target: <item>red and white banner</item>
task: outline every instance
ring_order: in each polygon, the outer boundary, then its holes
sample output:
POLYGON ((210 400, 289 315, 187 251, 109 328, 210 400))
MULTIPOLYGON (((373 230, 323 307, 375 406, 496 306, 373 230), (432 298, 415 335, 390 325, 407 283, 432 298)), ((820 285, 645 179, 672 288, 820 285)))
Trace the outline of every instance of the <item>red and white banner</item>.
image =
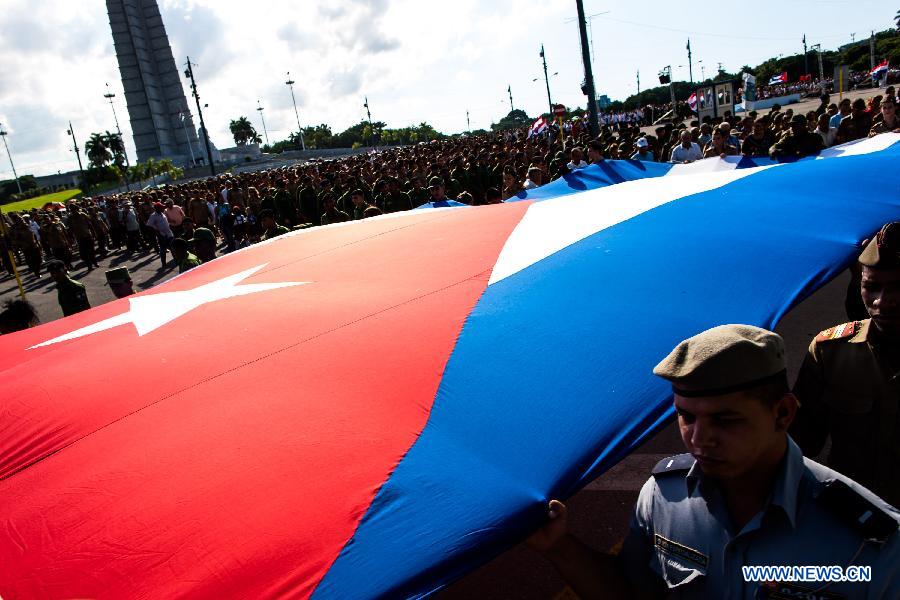
POLYGON ((543 117, 539 117, 528 130, 528 138, 538 135, 547 129, 547 122, 543 117))

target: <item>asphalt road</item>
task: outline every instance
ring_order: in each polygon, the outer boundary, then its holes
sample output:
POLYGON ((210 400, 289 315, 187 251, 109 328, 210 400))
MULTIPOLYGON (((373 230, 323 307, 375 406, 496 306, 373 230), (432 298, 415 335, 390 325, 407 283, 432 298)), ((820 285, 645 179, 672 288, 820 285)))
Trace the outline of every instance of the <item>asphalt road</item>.
MULTIPOLYGON (((163 270, 158 256, 154 253, 136 253, 131 255, 122 251, 117 251, 98 259, 101 268, 88 271, 79 259, 73 260, 74 270, 69 272, 70 277, 85 284, 91 306, 96 306, 116 299, 106 282, 105 271, 114 268, 124 266, 128 268, 131 274, 136 292, 148 289, 177 274, 177 268, 168 253, 168 267, 163 270)), ((20 274, 27 298, 35 307, 42 323, 51 321, 62 317, 62 312, 58 303, 55 285, 44 268, 42 278, 37 279, 32 276, 25 266, 21 266, 20 274)), ((0 280, 0 303, 19 296, 19 290, 16 280, 3 271, 0 280)))

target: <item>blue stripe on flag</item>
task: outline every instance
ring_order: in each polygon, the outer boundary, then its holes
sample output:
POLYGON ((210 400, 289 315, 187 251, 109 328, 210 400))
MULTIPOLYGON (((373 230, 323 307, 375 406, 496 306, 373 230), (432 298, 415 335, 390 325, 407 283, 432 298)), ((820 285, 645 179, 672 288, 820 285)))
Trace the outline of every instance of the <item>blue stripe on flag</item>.
POLYGON ((385 485, 314 595, 319 598, 398 597, 428 593, 519 541, 542 521, 548 498, 568 496, 633 450, 671 415, 669 387, 651 375, 651 369, 680 340, 719 323, 747 323, 771 328, 792 305, 840 272, 857 253, 857 242, 900 214, 900 187, 896 167, 900 143, 873 155, 808 161, 766 169, 725 186, 662 205, 589 237, 489 287, 467 320, 447 366, 426 428, 385 485))

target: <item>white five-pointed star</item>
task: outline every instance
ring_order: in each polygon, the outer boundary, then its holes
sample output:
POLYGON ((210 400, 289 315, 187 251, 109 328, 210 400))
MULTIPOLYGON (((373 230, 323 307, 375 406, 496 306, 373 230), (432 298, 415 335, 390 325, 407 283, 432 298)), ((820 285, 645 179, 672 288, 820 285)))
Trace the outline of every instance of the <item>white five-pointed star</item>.
POLYGON ((29 349, 45 346, 85 336, 128 323, 133 323, 140 337, 204 304, 223 299, 276 289, 307 284, 311 282, 290 282, 237 285, 238 283, 265 267, 267 263, 190 290, 174 292, 166 292, 129 298, 130 308, 126 313, 115 316, 33 346, 29 349))

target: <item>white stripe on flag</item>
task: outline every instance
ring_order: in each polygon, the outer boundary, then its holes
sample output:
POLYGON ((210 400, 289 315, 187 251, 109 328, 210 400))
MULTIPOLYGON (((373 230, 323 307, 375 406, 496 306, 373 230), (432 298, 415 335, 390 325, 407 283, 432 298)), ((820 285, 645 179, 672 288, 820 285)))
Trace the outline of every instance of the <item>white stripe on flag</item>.
POLYGON ((492 271, 488 285, 496 283, 585 238, 652 209, 680 198, 718 188, 776 165, 747 169, 737 169, 679 177, 657 177, 634 180, 532 204, 507 240, 492 271))

